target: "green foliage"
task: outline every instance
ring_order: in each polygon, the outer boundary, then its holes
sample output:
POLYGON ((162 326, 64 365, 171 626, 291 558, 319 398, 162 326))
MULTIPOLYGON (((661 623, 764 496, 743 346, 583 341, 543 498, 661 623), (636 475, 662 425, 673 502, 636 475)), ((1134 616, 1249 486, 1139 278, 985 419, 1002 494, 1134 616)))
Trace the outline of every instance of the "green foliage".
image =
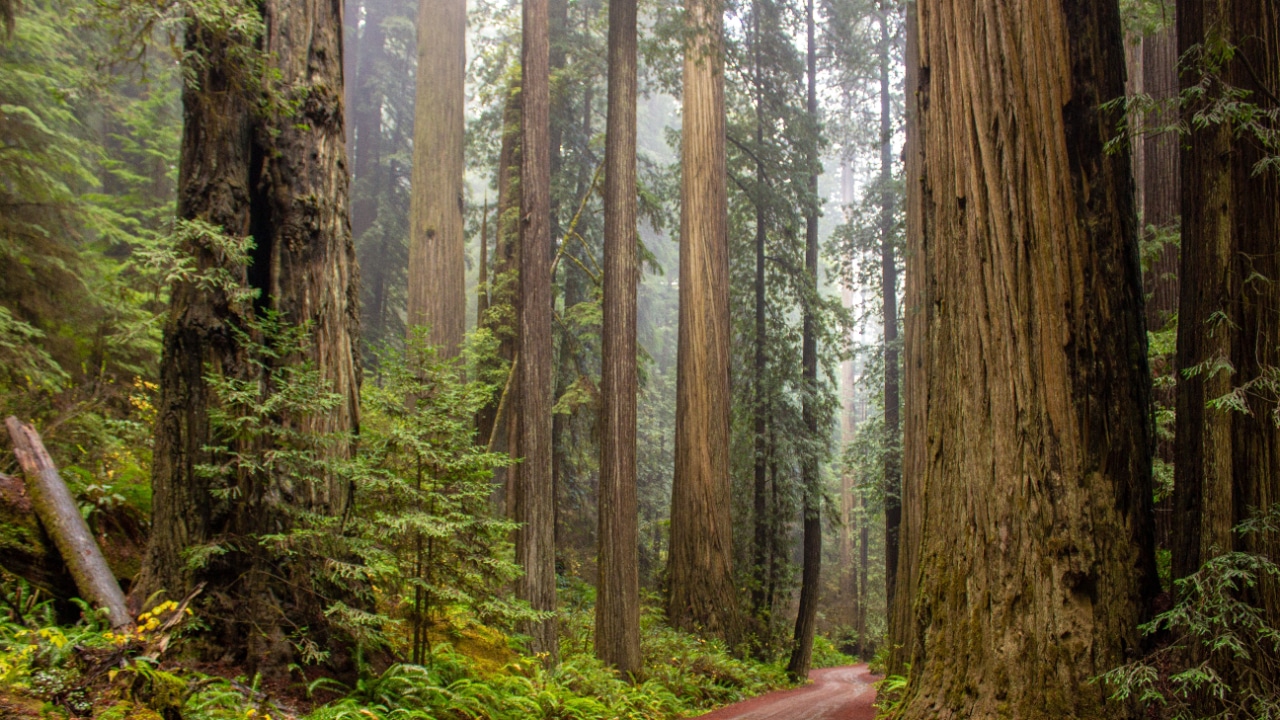
MULTIPOLYGON (((309 346, 308 328, 291 325, 275 314, 246 318, 247 330, 237 330, 248 380, 211 372, 205 378, 216 401, 209 409, 213 461, 198 467, 222 513, 232 503, 268 507, 282 516, 283 526, 271 533, 225 534, 187 552, 187 563, 196 573, 216 573, 233 566, 245 579, 256 573, 287 581, 276 591, 282 604, 313 609, 318 624, 340 632, 356 647, 408 648, 419 663, 426 655, 430 630, 459 615, 501 625, 532 616, 526 606, 510 599, 501 589, 518 575, 509 539, 515 525, 493 513, 489 502, 493 469, 511 464, 506 454, 488 453, 474 442, 474 416, 493 390, 488 384, 464 379, 465 365, 440 357, 421 331, 401 350, 381 354, 378 383, 365 383, 362 399, 364 413, 358 450, 350 435, 315 430, 305 419, 325 416, 346 399, 335 393, 303 351, 309 346), (347 486, 354 491, 354 509, 340 518, 302 502, 279 503, 279 497, 320 498, 347 486), (413 639, 403 643, 398 625, 408 619, 413 639)), ((291 640, 302 662, 325 662, 334 648, 322 627, 300 628, 291 640)), ((493 352, 491 339, 482 332, 465 349, 472 366, 493 352)))
POLYGON ((691 715, 786 684, 778 667, 759 665, 731 658, 722 643, 705 641, 662 625, 660 612, 650 605, 645 611, 642 626, 642 648, 646 668, 643 676, 632 682, 620 677, 593 657, 591 649, 592 608, 584 587, 568 592, 583 602, 578 607, 565 607, 561 625, 564 659, 560 666, 549 671, 533 658, 521 658, 495 673, 485 673, 474 660, 445 644, 433 648, 424 666, 394 665, 381 673, 366 676, 341 699, 313 712, 312 720, 451 718, 602 720, 620 717, 657 720, 691 715))
MULTIPOLYGON (((1166 639, 1150 655, 1105 673, 1098 679, 1107 684, 1116 700, 1134 701, 1171 720, 1194 720, 1226 718, 1255 719, 1280 717, 1280 630, 1263 604, 1262 595, 1280 583, 1280 566, 1265 553, 1235 551, 1215 555, 1190 576, 1175 581, 1178 603, 1140 628, 1146 635, 1166 639)), ((1280 536, 1280 504, 1236 527, 1236 533, 1262 543, 1273 542, 1280 536)))
POLYGON ((812 651, 812 665, 813 669, 852 665, 857 663, 857 659, 840 651, 830 639, 823 635, 819 634, 815 636, 812 651))
POLYGON ((881 715, 892 716, 902 707, 905 699, 904 693, 908 685, 908 677, 901 675, 889 675, 875 683, 877 694, 875 705, 881 715))
MULTIPOLYGON (((490 500, 494 470, 512 464, 506 454, 490 453, 476 443, 474 417, 493 393, 493 386, 466 378, 463 367, 454 360, 442 359, 435 348, 427 345, 425 330, 419 329, 401 352, 384 352, 379 362, 381 383, 366 383, 363 392, 362 462, 368 470, 358 488, 358 526, 371 550, 376 546, 385 588, 399 587, 393 595, 384 590, 384 600, 409 615, 415 628, 414 658, 423 657, 427 628, 449 613, 471 613, 485 622, 503 624, 530 616, 528 608, 509 600, 500 589, 520 574, 509 539, 517 526, 494 513, 490 500)), ((466 351, 472 369, 494 353, 494 340, 482 331, 471 337, 466 351)))
MULTIPOLYGON (((787 684, 782 668, 734 659, 720 642, 708 642, 664 625, 657 607, 646 606, 641 633, 646 672, 637 679, 622 678, 593 657, 591 633, 593 610, 589 588, 581 586, 569 591, 571 605, 564 608, 564 663, 550 671, 534 658, 517 658, 495 669, 447 642, 432 646, 421 665, 402 663, 379 667, 356 655, 357 675, 346 684, 326 677, 309 683, 308 695, 341 695, 310 712, 307 720, 433 720, 485 718, 492 720, 606 720, 618 717, 659 720, 695 715, 787 684)), ((53 703, 77 714, 124 720, 141 720, 176 713, 188 720, 266 720, 286 717, 279 704, 264 692, 257 679, 210 676, 149 653, 167 632, 173 612, 184 618, 183 609, 170 605, 139 617, 139 625, 123 634, 110 631, 93 616, 72 627, 57 626, 47 603, 35 603, 28 593, 0 618, 0 693, 13 693, 53 703), (93 672, 105 662, 110 672, 93 672)), ((4 588, 17 591, 17 582, 4 588)))
MULTIPOLYGON (((1143 92, 1117 98, 1102 104, 1103 111, 1119 117, 1117 134, 1105 144, 1107 152, 1117 152, 1127 147, 1134 138, 1173 132, 1185 137, 1193 131, 1215 126, 1226 127, 1237 140, 1255 145, 1261 156, 1252 169, 1254 177, 1268 172, 1280 173, 1280 109, 1264 87, 1261 94, 1236 86, 1229 81, 1234 68, 1241 67, 1257 82, 1257 72, 1228 36, 1224 26, 1215 23, 1209 27, 1204 38, 1183 51, 1178 63, 1182 75, 1194 77, 1197 82, 1182 88, 1178 95, 1167 100, 1158 100, 1143 92), (1168 124, 1144 124, 1144 118, 1158 117, 1160 113, 1175 119, 1168 124)), ((1133 28, 1140 33, 1155 31, 1169 22, 1170 15, 1158 0, 1128 0, 1134 8, 1133 28)))

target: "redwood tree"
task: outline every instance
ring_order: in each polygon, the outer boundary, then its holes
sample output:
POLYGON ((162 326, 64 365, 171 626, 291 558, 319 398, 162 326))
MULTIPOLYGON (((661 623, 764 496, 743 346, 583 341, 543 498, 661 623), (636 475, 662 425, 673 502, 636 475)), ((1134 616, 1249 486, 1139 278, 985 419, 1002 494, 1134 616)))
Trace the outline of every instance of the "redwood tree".
POLYGON ((636 114, 637 80, 637 0, 611 0, 609 8, 608 103, 605 168, 605 232, 603 294, 603 329, 599 503, 598 509, 599 579, 597 589, 595 649, 598 658, 623 672, 636 673, 641 669, 636 468, 636 399, 637 395, 636 332, 638 263, 637 259, 636 114))
POLYGON ((1138 649, 1138 630, 1147 599, 1158 589, 1151 536, 1151 463, 1153 438, 1133 191, 1127 152, 1108 154, 1103 145, 1115 135, 1116 119, 1099 110, 1102 103, 1123 95, 1124 60, 1118 7, 1113 3, 923 0, 919 1, 919 125, 925 168, 921 187, 927 242, 925 247, 928 397, 926 466, 920 490, 922 527, 914 622, 917 632, 903 718, 1000 717, 1117 718, 1131 714, 1092 679, 1138 649))
POLYGON ((915 3, 906 6, 905 29, 905 104, 906 138, 903 153, 906 190, 904 273, 903 411, 905 415, 900 464, 900 513, 895 591, 887 609, 889 653, 888 673, 905 675, 915 639, 911 606, 915 596, 920 536, 921 487, 926 467, 928 378, 925 374, 929 309, 926 288, 927 281, 926 246, 922 195, 924 166, 919 105, 921 81, 918 46, 918 20, 915 3))
MULTIPOLYGON (((517 376, 519 419, 518 453, 523 459, 515 474, 515 518, 521 525, 516 538, 516 554, 525 573, 518 582, 517 594, 537 611, 556 612, 556 582, 554 528, 554 494, 552 474, 552 327, 550 207, 549 93, 549 29, 547 0, 523 0, 521 184, 520 188, 520 289, 517 376)), ((557 621, 552 617, 526 623, 523 631, 531 637, 529 651, 542 656, 548 665, 559 663, 557 621)))
MULTIPOLYGON (((1238 550, 1275 556, 1280 549, 1273 535, 1234 533, 1233 528, 1255 511, 1265 511, 1280 501, 1280 430, 1275 421, 1280 388, 1274 376, 1280 366, 1280 261, 1280 169, 1275 165, 1259 171, 1257 163, 1280 153, 1275 140, 1265 145, 1265 127, 1250 127, 1245 117, 1228 115, 1225 121, 1192 127, 1191 141, 1182 148, 1182 248, 1177 363, 1183 374, 1177 389, 1174 577, 1185 577, 1217 554, 1238 550)), ((1227 0, 1209 3, 1178 2, 1179 51, 1189 59, 1183 64, 1183 87, 1199 86, 1206 92, 1184 110, 1189 120, 1221 103, 1247 102, 1272 111, 1280 104, 1280 6, 1264 0, 1227 0), (1231 88, 1249 93, 1245 98, 1232 97, 1231 88)), ((1280 618, 1280 583, 1265 577, 1251 595, 1261 602, 1273 627, 1280 618)))
POLYGON ((893 116, 890 77, 891 66, 890 51, 894 40, 890 32, 890 14, 897 11, 890 3, 880 0, 877 14, 880 34, 876 50, 880 108, 879 126, 880 194, 878 228, 881 262, 882 334, 884 346, 884 433, 885 563, 886 603, 891 608, 896 594, 902 512, 901 497, 902 478, 898 328, 898 263, 896 223, 896 193, 893 187, 893 116))
MULTIPOLYGON (((818 391, 817 368, 818 364, 815 320, 818 288, 818 189, 816 59, 814 1, 808 0, 806 7, 806 26, 807 112, 811 125, 811 161, 814 167, 808 181, 813 204, 806 209, 805 281, 809 286, 802 312, 802 380, 803 384, 802 415, 811 443, 819 443, 818 411, 816 406, 818 391)), ((819 595, 822 551, 821 490, 817 455, 811 450, 801 459, 801 479, 803 500, 802 581, 792 648, 787 671, 792 678, 806 678, 810 669, 819 595)))
MULTIPOLYGON (((268 385, 273 364, 309 360, 340 401, 330 411, 272 418, 310 437, 355 432, 358 424, 358 299, 353 247, 349 230, 343 101, 341 2, 269 1, 240 9, 262 23, 262 37, 249 37, 191 19, 186 32, 186 63, 190 78, 183 91, 184 130, 181 149, 178 218, 208 223, 185 233, 185 250, 195 257, 198 276, 176 282, 164 331, 155 434, 151 542, 140 580, 142 597, 159 590, 176 597, 205 581, 208 617, 228 647, 255 664, 282 667, 292 653, 285 633, 302 625, 321 632, 327 623, 315 597, 289 579, 307 571, 283 567, 256 536, 291 528, 299 512, 338 518, 350 506, 350 479, 332 476, 296 485, 295 480, 262 473, 239 473, 230 492, 198 467, 230 459, 208 449, 225 442, 210 424, 210 411, 218 402, 207 379, 211 374, 268 385), (259 364, 249 364, 246 338, 255 343, 253 314, 279 312, 287 323, 309 326, 309 338, 300 353, 259 364), (186 550, 217 543, 223 551, 198 569, 187 561, 186 550), (247 265, 228 250, 252 236, 247 265), (255 45, 266 62, 265 77, 256 73, 255 45), (246 289, 259 293, 251 303, 242 298, 246 289), (218 272, 221 282, 203 281, 218 272)), ((348 449, 341 442, 332 451, 343 455, 348 449)))
POLYGON ((422 0, 418 6, 418 58, 414 123, 414 153, 410 223, 408 294, 408 325, 429 325, 429 340, 447 356, 454 355, 463 339, 466 318, 464 208, 463 185, 465 129, 464 107, 466 0, 422 0))
POLYGON ((728 282, 727 220, 722 8, 719 0, 688 0, 686 17, 688 25, 683 67, 683 115, 679 282, 679 311, 675 456, 670 533, 668 619, 676 627, 701 630, 733 640, 738 630, 737 599, 731 572, 732 557, 729 466, 730 391, 729 386, 730 328, 728 282))

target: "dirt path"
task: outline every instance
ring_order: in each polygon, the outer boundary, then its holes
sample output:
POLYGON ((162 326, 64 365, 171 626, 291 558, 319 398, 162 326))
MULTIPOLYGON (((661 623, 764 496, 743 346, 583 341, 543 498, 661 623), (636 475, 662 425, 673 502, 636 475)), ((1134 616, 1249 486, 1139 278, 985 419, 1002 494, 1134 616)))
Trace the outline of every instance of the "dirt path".
POLYGON ((875 691, 871 683, 880 678, 870 675, 865 664, 812 671, 811 675, 812 683, 803 687, 770 693, 722 708, 712 713, 700 716, 699 720, 873 720, 875 713, 874 707, 875 691))

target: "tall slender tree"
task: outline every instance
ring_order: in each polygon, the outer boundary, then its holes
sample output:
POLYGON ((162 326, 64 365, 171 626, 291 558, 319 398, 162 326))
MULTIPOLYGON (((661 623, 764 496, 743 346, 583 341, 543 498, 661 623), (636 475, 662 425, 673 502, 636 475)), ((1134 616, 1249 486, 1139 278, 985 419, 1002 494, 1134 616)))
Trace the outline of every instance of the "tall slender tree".
MULTIPOLYGON (((818 395, 816 321, 816 307, 818 300, 818 136, 817 76, 814 0, 806 2, 806 42, 807 112, 811 125, 810 161, 813 166, 809 177, 810 205, 806 208, 805 281, 807 291, 802 310, 802 412, 805 428, 813 445, 820 443, 817 407, 818 395)), ((803 521, 802 582, 792 650, 787 670, 792 678, 807 678, 812 660, 812 649, 816 625, 822 552, 821 488, 817 454, 811 449, 801 459, 803 521)))
MULTIPOLYGON (((1228 115, 1224 121, 1203 125, 1191 121, 1192 137, 1182 148, 1182 250, 1176 365, 1184 372, 1177 389, 1175 508, 1178 514, 1173 576, 1184 577, 1218 554, 1238 550, 1276 556, 1280 543, 1259 533, 1244 535, 1232 530, 1252 512, 1269 510, 1280 498, 1280 431, 1275 422, 1280 393, 1274 376, 1280 366, 1280 256, 1276 252, 1280 230, 1280 172, 1275 164, 1260 170, 1257 163, 1280 156, 1280 145, 1272 136, 1268 147, 1266 127, 1249 127, 1249 117, 1228 115)), ((1206 91, 1184 111, 1187 121, 1217 106, 1247 102, 1273 111, 1280 103, 1280 8, 1273 1, 1238 0, 1210 3, 1178 2, 1177 11, 1179 51, 1184 57, 1182 85, 1206 91)), ((1265 577, 1249 594, 1260 602, 1273 626, 1280 618, 1280 582, 1265 577)))
POLYGON ((901 442, 898 328, 898 261, 896 224, 897 220, 897 192, 893 185, 893 142, 894 120, 890 79, 892 46, 895 40, 891 31, 891 15, 900 12, 897 3, 878 0, 879 38, 876 51, 876 62, 879 85, 879 210, 878 231, 880 242, 881 275, 882 329, 884 353, 884 424, 885 570, 886 602, 891 607, 896 592, 902 510, 901 501, 901 442))
POLYGON ((516 472, 515 517, 521 524, 516 541, 516 553, 524 572, 518 584, 518 595, 535 610, 553 614, 545 619, 526 623, 525 633, 531 637, 529 649, 550 665, 558 664, 559 654, 556 619, 555 512, 551 443, 553 372, 551 313, 552 309, 551 280, 549 107, 550 103, 548 0, 523 0, 522 65, 522 123, 520 204, 520 291, 517 377, 520 414, 518 452, 523 459, 516 472))
POLYGON ((922 98, 918 43, 918 17, 915 3, 907 3, 904 27, 905 37, 906 138, 903 152, 906 189, 905 236, 904 318, 903 407, 905 417, 902 438, 900 497, 901 519, 898 532, 898 561, 896 590, 887 607, 889 632, 888 673, 905 675, 915 639, 913 631, 912 606, 915 595, 920 539, 921 489, 926 466, 926 438, 929 378, 925 375, 927 342, 925 334, 928 323, 926 246, 922 187, 924 164, 919 102, 922 98))
POLYGON ((641 668, 639 613, 636 438, 637 368, 636 364, 637 258, 636 113, 637 87, 637 0, 611 0, 609 7, 608 104, 606 135, 601 448, 598 519, 599 573, 597 592, 595 650, 598 657, 623 672, 636 674, 641 668))
POLYGON ((418 7, 418 59, 414 129, 414 157, 410 219, 408 325, 428 325, 430 342, 439 346, 445 356, 456 354, 464 336, 466 321, 464 207, 463 185, 465 130, 464 112, 466 0, 422 0, 418 7))
MULTIPOLYGON (((762 635, 768 635, 769 609, 765 603, 765 590, 767 582, 767 557, 772 519, 768 510, 767 489, 768 449, 766 445, 768 404, 767 370, 766 277, 767 212, 765 199, 766 173, 762 152, 758 151, 755 161, 756 184, 754 201, 755 217, 754 317, 753 396, 753 557, 752 614, 761 627, 762 635)), ((752 17, 753 35, 753 83, 755 110, 755 139, 758 150, 764 146, 765 113, 761 31, 764 23, 762 17, 767 0, 754 0, 752 17)))
MULTIPOLYGON (((522 127, 521 93, 513 81, 504 93, 501 136, 496 180, 498 195, 495 212, 494 245, 487 267, 489 278, 489 295, 486 313, 478 318, 479 325, 495 334, 499 341, 497 356, 503 362, 514 362, 517 351, 520 292, 519 257, 520 215, 520 151, 522 127)), ((477 415, 478 437, 496 450, 510 450, 514 436, 511 431, 518 416, 514 406, 518 401, 514 369, 508 387, 504 387, 477 415)), ((514 512, 513 496, 503 491, 503 503, 509 516, 514 512)), ((502 468, 496 475, 496 482, 504 482, 515 475, 515 471, 502 468)))
POLYGON ((1123 96, 1123 52, 1118 6, 1107 3, 923 0, 919 1, 920 131, 926 169, 921 187, 927 236, 928 373, 927 464, 922 484, 922 530, 914 622, 918 630, 903 718, 1000 717, 1119 718, 1133 713, 1090 679, 1120 663, 1138 644, 1137 627, 1148 599, 1158 590, 1151 536, 1151 456, 1150 390, 1132 183, 1127 152, 1105 152, 1117 124, 1099 109, 1104 100, 1123 96))
MULTIPOLYGON (((339 518, 350 506, 349 478, 322 477, 303 489, 268 473, 239 473, 231 492, 199 469, 228 459, 208 449, 218 443, 208 417, 217 400, 207 379, 210 373, 267 385, 273 367, 247 362, 246 332, 252 333, 251 315, 271 311, 312 331, 302 353, 341 401, 328 412, 278 418, 308 435, 352 432, 358 428, 358 302, 354 251, 349 230, 343 105, 341 4, 271 0, 242 9, 263 24, 260 39, 192 20, 186 30, 188 82, 183 91, 184 124, 178 196, 178 217, 220 229, 220 238, 202 230, 186 234, 186 247, 202 274, 216 270, 239 287, 209 286, 194 278, 175 282, 164 334, 155 436, 151 541, 140 581, 144 595, 162 590, 176 597, 205 581, 211 603, 233 596, 236 604, 209 612, 229 649, 242 650, 249 663, 281 670, 292 654, 285 632, 296 626, 325 627, 323 609, 254 535, 289 529, 300 512, 339 518), (184 558, 187 549, 217 543, 225 552, 197 569, 184 558), (226 248, 253 237, 246 268, 226 248), (250 47, 260 46, 270 81, 255 74, 250 47), (240 290, 258 291, 252 304, 238 300, 240 290), (259 103, 264 90, 271 102, 259 103)), ((290 355, 275 362, 296 363, 301 359, 290 355)), ((332 451, 342 455, 349 449, 341 442, 332 451)))
MULTIPOLYGON (((1179 141, 1177 131, 1156 131, 1177 123, 1176 99, 1179 93, 1177 31, 1172 17, 1173 9, 1169 1, 1164 26, 1143 39, 1143 92, 1159 105, 1145 120, 1143 125, 1152 131, 1143 140, 1143 177, 1139 179, 1142 185, 1143 225, 1159 233, 1176 230, 1180 209, 1179 141)), ((1159 255, 1151 261, 1144 283, 1148 296, 1147 311, 1148 327, 1153 330, 1161 330, 1177 312, 1178 296, 1178 244, 1165 241, 1159 247, 1159 255)))
POLYGON ((683 134, 681 146, 681 197, 676 439, 670 534, 668 618, 675 627, 702 630, 735 641, 738 629, 737 597, 732 581, 732 526, 730 514, 729 451, 730 392, 729 387, 729 321, 724 87, 723 82, 723 20, 720 0, 689 0, 686 17, 688 28, 683 65, 683 134))

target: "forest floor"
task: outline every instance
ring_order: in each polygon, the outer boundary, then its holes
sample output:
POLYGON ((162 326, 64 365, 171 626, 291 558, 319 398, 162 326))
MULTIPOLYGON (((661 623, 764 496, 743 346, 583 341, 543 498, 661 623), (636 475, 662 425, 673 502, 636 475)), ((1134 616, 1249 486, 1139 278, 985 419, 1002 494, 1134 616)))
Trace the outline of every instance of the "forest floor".
POLYGON ((725 707, 700 717, 699 720, 873 720, 876 714, 875 701, 876 693, 873 683, 880 678, 870 673, 866 664, 853 665, 816 670, 811 673, 811 683, 802 687, 769 693, 725 707))

